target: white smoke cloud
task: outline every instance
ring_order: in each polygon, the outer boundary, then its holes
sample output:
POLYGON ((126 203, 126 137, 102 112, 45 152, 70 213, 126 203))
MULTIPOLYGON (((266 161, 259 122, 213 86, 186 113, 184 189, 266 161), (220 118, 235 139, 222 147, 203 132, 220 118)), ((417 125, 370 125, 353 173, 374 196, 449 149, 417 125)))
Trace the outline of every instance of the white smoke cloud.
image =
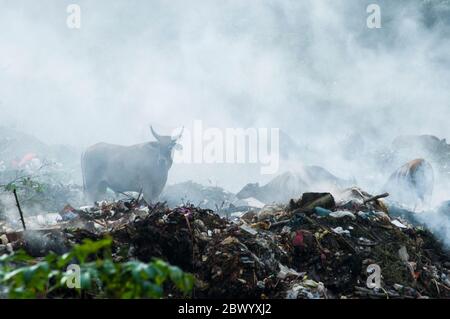
MULTIPOLYGON (((280 127, 298 142, 320 152, 309 164, 318 164, 345 178, 366 176, 371 167, 350 165, 340 152, 344 137, 355 133, 372 142, 386 144, 399 134, 433 134, 450 139, 448 123, 450 94, 447 84, 450 78, 448 25, 440 16, 450 12, 445 1, 363 1, 357 0, 273 1, 190 1, 105 1, 75 1, 81 8, 82 27, 78 31, 66 27, 66 8, 72 1, 2 0, 0 50, 0 116, 2 123, 33 134, 47 142, 86 145, 101 141, 128 144, 149 140, 148 123, 166 132, 181 125, 190 126, 197 118, 214 127, 280 127), (368 29, 366 8, 369 3, 381 5, 382 29, 368 29)), ((218 173, 203 167, 179 175, 184 179, 204 171, 203 176, 213 176, 223 185, 235 189, 258 174, 231 174, 228 169, 218 173)), ((376 178, 384 179, 390 172, 384 172, 376 178)))

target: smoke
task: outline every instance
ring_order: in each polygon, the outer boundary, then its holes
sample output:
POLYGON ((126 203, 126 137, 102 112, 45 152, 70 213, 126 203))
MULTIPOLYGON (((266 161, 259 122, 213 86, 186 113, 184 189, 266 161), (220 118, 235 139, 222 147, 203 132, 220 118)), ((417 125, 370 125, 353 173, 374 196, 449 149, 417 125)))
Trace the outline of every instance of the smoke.
POLYGON ((443 240, 446 246, 450 248, 450 208, 447 203, 445 209, 442 205, 439 209, 432 210, 421 214, 417 214, 417 220, 422 223, 436 235, 443 240))
POLYGON ((82 11, 82 26, 80 30, 69 29, 65 26, 67 1, 46 1, 37 2, 31 1, 3 1, 0 22, 2 31, 0 60, 1 74, 1 115, 5 122, 35 134, 47 142, 88 144, 103 140, 130 143, 149 138, 147 123, 156 123, 167 129, 191 123, 195 119, 202 119, 217 127, 239 127, 260 126, 281 127, 297 139, 332 143, 337 134, 375 129, 385 136, 394 136, 400 133, 429 133, 447 137, 449 133, 444 119, 448 112, 449 93, 445 86, 448 79, 448 27, 434 16, 435 24, 426 21, 424 1, 378 1, 382 15, 382 29, 367 29, 366 22, 368 1, 230 1, 224 2, 196 1, 188 5, 183 1, 95 1, 78 1, 82 11))
MULTIPOLYGON (((129 144, 150 140, 149 123, 165 134, 182 125, 189 127, 196 120, 202 120, 208 126, 220 128, 279 127, 310 153, 281 167, 280 172, 302 163, 321 165, 342 178, 356 178, 361 185, 374 192, 391 172, 389 167, 382 171, 370 161, 370 155, 377 147, 389 145, 396 136, 403 134, 430 134, 449 139, 450 97, 449 23, 446 18, 450 11, 448 1, 439 0, 387 1, 352 0, 276 1, 213 1, 199 0, 188 2, 179 0, 75 1, 81 7, 81 30, 68 29, 66 8, 72 1, 1 0, 0 27, 0 124, 23 130, 49 143, 71 144, 81 148, 100 141, 129 144), (366 7, 375 2, 381 7, 382 29, 368 29, 366 7)), ((259 175, 257 166, 244 168, 191 165, 189 169, 183 166, 173 168, 171 182, 193 178, 207 181, 235 190, 248 181, 269 179, 259 175)))

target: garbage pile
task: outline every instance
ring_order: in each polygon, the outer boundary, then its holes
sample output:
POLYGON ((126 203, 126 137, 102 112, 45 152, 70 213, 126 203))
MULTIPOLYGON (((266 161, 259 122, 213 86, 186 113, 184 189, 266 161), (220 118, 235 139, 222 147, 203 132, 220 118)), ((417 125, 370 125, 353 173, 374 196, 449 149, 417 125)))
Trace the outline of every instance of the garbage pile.
POLYGON ((217 186, 206 186, 190 181, 184 182, 166 186, 161 196, 160 195, 161 201, 165 201, 169 207, 173 207, 191 203, 197 206, 214 210, 220 210, 221 208, 228 207, 230 203, 236 200, 235 195, 226 191, 222 188, 217 186))
POLYGON ((324 168, 319 166, 304 166, 294 171, 288 171, 276 176, 266 184, 261 186, 257 183, 250 183, 243 187, 236 195, 237 198, 242 199, 252 197, 264 203, 274 203, 286 202, 293 197, 297 196, 302 193, 313 189, 318 190, 325 189, 329 190, 333 188, 341 189, 353 184, 353 183, 335 176, 324 168))
POLYGON ((166 186, 160 197, 160 201, 165 203, 171 208, 186 205, 195 205, 196 207, 213 210, 221 216, 228 218, 235 216, 239 216, 255 208, 262 208, 265 204, 252 197, 238 199, 235 194, 226 191, 222 188, 217 186, 207 186, 191 181, 166 186))
POLYGON ((212 210, 199 208, 193 205, 186 205, 170 209, 164 204, 147 204, 141 198, 111 202, 100 202, 91 207, 74 208, 67 205, 53 224, 25 231, 8 229, 6 225, 0 227, 3 253, 23 248, 34 256, 45 256, 50 250, 62 253, 86 238, 95 240, 109 236, 113 239, 113 258, 118 261, 137 259, 146 262, 157 256, 195 275, 196 285, 193 294, 194 298, 375 298, 450 298, 450 253, 429 231, 411 225, 403 219, 390 217, 388 209, 380 199, 388 195, 372 196, 354 187, 335 197, 329 193, 304 193, 300 199, 292 199, 286 206, 272 205, 248 211, 241 216, 228 219, 220 216, 212 210), (379 268, 379 275, 369 271, 379 268))

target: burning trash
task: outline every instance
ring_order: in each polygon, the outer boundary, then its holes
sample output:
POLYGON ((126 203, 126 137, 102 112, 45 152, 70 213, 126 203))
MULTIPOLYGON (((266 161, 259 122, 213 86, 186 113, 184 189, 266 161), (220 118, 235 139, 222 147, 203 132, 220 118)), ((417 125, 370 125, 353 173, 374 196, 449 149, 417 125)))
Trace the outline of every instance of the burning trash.
POLYGON ((34 258, 40 259, 53 252, 64 254, 87 239, 95 241, 110 237, 113 262, 128 262, 134 259, 146 263, 159 258, 193 275, 196 280, 191 293, 193 298, 371 298, 450 298, 450 258, 447 250, 429 231, 412 225, 402 219, 391 216, 382 199, 388 194, 373 196, 357 188, 343 191, 338 199, 329 193, 305 193, 300 199, 292 199, 288 205, 273 205, 249 212, 238 218, 228 219, 211 210, 189 205, 168 208, 164 203, 148 204, 141 198, 111 202, 98 202, 93 206, 76 209, 67 205, 59 217, 51 219, 51 224, 34 229, 8 231, 2 235, 2 252, 6 253, 23 249, 34 258), (369 286, 370 269, 375 266, 380 268, 379 286, 369 286))

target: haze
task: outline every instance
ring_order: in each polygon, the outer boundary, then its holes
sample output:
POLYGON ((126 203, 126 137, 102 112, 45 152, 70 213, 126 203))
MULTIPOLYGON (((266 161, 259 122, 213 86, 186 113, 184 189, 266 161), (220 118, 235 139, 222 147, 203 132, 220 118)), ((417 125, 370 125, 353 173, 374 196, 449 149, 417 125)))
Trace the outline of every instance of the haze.
MULTIPOLYGON (((309 160, 309 164, 321 164, 336 174, 347 178, 356 174, 336 152, 345 138, 355 133, 371 143, 388 144, 399 134, 431 134, 450 139, 448 121, 450 117, 449 64, 449 24, 445 19, 450 11, 447 1, 320 1, 189 1, 80 1, 43 1, 0 0, 0 113, 1 125, 15 128, 34 135, 47 143, 69 144, 82 148, 100 141, 122 144, 132 144, 152 139, 147 125, 151 124, 164 134, 176 127, 192 125, 194 120, 201 120, 210 127, 279 127, 299 144, 321 151, 321 155, 309 160), (382 29, 368 29, 366 8, 372 2, 381 6, 382 29), (73 2, 81 6, 81 29, 68 29, 66 7, 73 2)), ((224 186, 235 189, 257 175, 230 176, 227 170, 212 177, 224 186)), ((212 170, 202 170, 204 177, 211 178, 212 170)), ((193 176, 179 171, 180 180, 193 176)))

